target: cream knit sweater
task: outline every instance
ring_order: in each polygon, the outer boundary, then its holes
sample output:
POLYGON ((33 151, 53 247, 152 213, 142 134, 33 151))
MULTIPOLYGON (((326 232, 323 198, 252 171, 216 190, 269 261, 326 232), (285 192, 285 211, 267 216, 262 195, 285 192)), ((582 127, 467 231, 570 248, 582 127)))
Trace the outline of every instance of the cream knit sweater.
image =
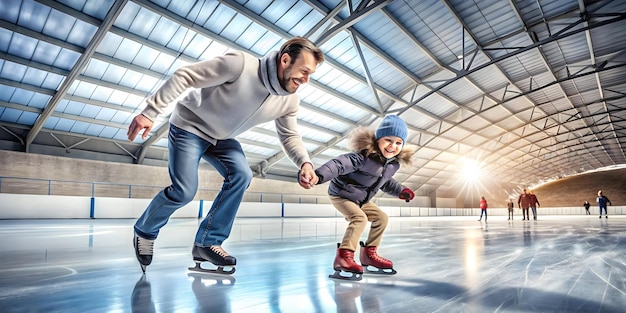
POLYGON ((237 51, 208 60, 178 68, 156 93, 147 99, 147 105, 142 114, 153 121, 184 92, 189 88, 195 88, 176 104, 170 120, 173 125, 190 132, 214 144, 219 140, 233 138, 256 125, 274 120, 279 139, 287 155, 300 168, 304 162, 311 162, 307 151, 297 131, 297 114, 299 106, 299 99, 297 95, 288 93, 279 84, 276 67, 277 52, 273 52, 260 59, 241 51, 237 51))

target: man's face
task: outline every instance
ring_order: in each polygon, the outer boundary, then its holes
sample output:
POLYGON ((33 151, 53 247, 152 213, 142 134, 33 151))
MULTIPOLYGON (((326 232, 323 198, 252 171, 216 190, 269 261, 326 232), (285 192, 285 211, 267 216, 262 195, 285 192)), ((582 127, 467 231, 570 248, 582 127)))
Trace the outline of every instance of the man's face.
POLYGON ((317 62, 312 52, 302 50, 302 51, 293 64, 291 64, 292 59, 288 54, 284 54, 279 58, 278 76, 281 86, 287 91, 291 93, 295 93, 299 86, 308 82, 311 74, 315 72, 317 66, 317 62))

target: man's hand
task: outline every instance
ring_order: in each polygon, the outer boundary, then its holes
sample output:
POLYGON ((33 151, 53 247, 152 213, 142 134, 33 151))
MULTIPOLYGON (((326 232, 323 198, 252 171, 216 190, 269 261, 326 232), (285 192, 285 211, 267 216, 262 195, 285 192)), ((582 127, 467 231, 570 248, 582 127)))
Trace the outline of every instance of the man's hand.
POLYGON ((140 114, 135 117, 131 123, 127 132, 128 140, 132 142, 142 129, 143 130, 142 139, 146 139, 153 126, 154 123, 143 115, 140 114))
POLYGON ((318 181, 318 178, 314 171, 312 164, 307 162, 302 165, 299 175, 299 185, 306 189, 309 189, 316 185, 318 181))

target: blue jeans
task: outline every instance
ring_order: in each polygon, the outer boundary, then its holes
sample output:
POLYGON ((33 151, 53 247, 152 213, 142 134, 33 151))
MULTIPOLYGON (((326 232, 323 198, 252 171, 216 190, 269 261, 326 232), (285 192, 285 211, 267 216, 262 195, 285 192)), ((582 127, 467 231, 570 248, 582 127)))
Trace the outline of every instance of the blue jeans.
POLYGON ((484 213, 485 219, 486 221, 487 219, 487 209, 481 209, 481 213, 480 218, 481 220, 484 213))
POLYGON ((203 247, 214 245, 221 245, 223 241, 229 237, 236 214, 244 194, 252 179, 252 173, 240 143, 234 139, 220 140, 214 145, 199 137, 171 124, 168 137, 169 147, 169 156, 168 167, 172 184, 157 194, 135 224, 134 229, 139 236, 148 239, 156 239, 160 229, 168 222, 169 218, 175 211, 193 200, 198 188, 198 173, 199 163, 202 158, 214 167, 224 178, 222 189, 214 200, 212 207, 200 224, 195 239, 195 245, 203 247))
POLYGON ((537 208, 538 207, 534 206, 529 207, 531 208, 533 215, 534 219, 538 218, 537 217, 537 208))

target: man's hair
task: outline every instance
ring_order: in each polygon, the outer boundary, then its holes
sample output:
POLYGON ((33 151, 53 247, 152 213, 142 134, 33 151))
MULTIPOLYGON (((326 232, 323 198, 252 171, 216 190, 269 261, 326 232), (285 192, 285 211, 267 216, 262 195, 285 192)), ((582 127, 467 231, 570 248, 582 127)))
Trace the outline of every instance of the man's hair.
POLYGON ((279 52, 279 58, 286 52, 291 58, 291 64, 293 64, 300 54, 303 49, 312 52, 319 66, 324 60, 324 56, 322 52, 319 48, 315 46, 313 42, 303 37, 298 36, 291 39, 284 43, 281 48, 279 52))

